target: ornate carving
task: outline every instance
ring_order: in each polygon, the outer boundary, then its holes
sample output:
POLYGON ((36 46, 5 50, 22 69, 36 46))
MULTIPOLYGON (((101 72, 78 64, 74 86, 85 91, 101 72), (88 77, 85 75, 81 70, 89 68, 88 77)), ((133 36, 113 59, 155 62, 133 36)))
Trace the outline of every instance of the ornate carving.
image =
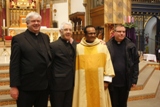
POLYGON ((1 81, 0 84, 0 86, 9 85, 10 84, 9 81, 1 81))
POLYGON ((2 73, 0 74, 0 78, 4 78, 9 77, 9 72, 7 73, 2 73))
POLYGON ((2 90, 4 91, 0 91, 0 95, 6 95, 10 93, 10 91, 8 90, 2 90))
POLYGON ((8 70, 9 69, 9 65, 7 66, 0 66, 0 70, 8 70))
POLYGON ((16 101, 15 100, 11 100, 9 101, 2 101, 0 102, 0 106, 9 105, 17 104, 16 103, 16 101))

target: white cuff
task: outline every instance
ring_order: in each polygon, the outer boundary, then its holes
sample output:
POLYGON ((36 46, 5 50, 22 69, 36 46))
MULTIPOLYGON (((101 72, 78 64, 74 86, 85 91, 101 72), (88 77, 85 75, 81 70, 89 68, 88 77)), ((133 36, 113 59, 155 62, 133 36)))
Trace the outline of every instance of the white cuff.
POLYGON ((112 77, 110 76, 104 76, 104 81, 108 82, 112 82, 112 77))

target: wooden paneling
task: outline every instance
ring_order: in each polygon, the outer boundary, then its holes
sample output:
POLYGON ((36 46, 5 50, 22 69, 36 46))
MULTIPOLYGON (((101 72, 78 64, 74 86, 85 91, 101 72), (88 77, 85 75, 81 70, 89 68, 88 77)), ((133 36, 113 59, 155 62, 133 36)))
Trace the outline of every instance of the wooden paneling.
POLYGON ((73 24, 74 22, 73 26, 74 28, 73 29, 74 31, 81 30, 82 26, 83 28, 85 24, 85 13, 83 12, 77 12, 69 15, 69 19, 72 20, 73 24))
POLYGON ((91 20, 91 24, 94 26, 104 26, 104 6, 101 6, 97 7, 93 9, 92 8, 90 12, 91 20))

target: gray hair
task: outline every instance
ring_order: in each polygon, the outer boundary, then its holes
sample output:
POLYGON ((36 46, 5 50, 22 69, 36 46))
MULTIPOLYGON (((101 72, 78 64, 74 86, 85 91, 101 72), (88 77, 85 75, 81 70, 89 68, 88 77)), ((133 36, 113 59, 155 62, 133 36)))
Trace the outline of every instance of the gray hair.
POLYGON ((35 12, 31 12, 27 14, 26 19, 26 23, 29 23, 30 19, 30 18, 35 17, 36 18, 40 18, 41 21, 42 18, 39 13, 35 12))
POLYGON ((60 27, 60 30, 63 30, 65 25, 70 25, 72 29, 72 23, 70 22, 63 22, 60 27))

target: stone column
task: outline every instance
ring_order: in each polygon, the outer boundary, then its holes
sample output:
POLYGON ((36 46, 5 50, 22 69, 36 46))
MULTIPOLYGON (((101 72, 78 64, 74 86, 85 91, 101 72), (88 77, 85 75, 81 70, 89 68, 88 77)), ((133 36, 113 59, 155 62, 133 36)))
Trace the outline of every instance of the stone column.
POLYGON ((87 22, 88 16, 87 5, 87 1, 85 0, 83 0, 83 5, 85 8, 85 22, 84 26, 86 26, 88 22, 88 20, 87 22))
POLYGON ((91 4, 91 0, 83 0, 83 5, 85 8, 85 25, 83 26, 89 25, 91 23, 90 18, 90 14, 91 4))
POLYGON ((53 1, 50 1, 50 27, 53 28, 53 1))

